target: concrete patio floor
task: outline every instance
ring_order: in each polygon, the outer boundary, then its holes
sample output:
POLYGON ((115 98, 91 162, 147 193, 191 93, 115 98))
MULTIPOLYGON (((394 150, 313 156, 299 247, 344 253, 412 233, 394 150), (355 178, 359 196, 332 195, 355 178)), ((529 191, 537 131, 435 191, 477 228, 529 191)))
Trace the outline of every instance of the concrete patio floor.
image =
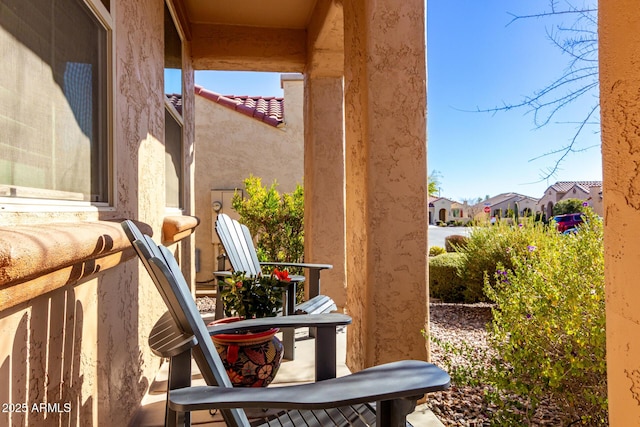
MULTIPOLYGON (((296 332, 296 357, 294 361, 284 360, 271 387, 310 382, 314 381, 314 366, 315 340, 308 337, 307 329, 301 329, 296 332)), ((160 427, 164 425, 164 417, 168 363, 163 363, 156 377, 136 414, 130 426, 141 427, 160 427)), ((417 406, 415 411, 409 415, 408 420, 414 427, 445 427, 424 404, 417 406)), ((346 328, 342 328, 337 335, 337 375, 342 376, 351 373, 345 364, 346 352, 346 328)), ((192 412, 192 425, 205 426, 225 426, 220 414, 212 415, 207 411, 192 412)), ((192 371, 192 384, 197 385, 205 385, 198 370, 195 366, 192 371)))

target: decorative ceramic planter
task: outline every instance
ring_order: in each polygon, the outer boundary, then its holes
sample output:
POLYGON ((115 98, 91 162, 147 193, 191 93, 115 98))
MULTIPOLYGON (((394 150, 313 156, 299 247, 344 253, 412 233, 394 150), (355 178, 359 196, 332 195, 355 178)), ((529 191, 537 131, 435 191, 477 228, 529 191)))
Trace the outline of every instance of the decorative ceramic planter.
MULTIPOLYGON (((233 385, 237 387, 266 387, 274 378, 280 366, 283 355, 283 347, 281 342, 275 335, 280 329, 272 328, 266 331, 256 332, 250 332, 239 334, 220 334, 211 337, 233 385)), ((229 323, 242 319, 235 317, 218 320, 210 324, 229 323)))

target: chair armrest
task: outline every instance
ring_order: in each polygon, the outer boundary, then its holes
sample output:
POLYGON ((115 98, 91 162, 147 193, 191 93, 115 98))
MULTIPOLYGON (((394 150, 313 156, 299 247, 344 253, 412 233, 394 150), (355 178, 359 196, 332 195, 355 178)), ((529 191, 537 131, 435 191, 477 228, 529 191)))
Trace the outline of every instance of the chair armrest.
POLYGON ((309 288, 309 298, 312 298, 320 294, 320 272, 325 269, 331 269, 334 267, 329 264, 315 264, 307 263, 265 262, 259 263, 264 266, 270 266, 272 265, 290 267, 298 267, 310 269, 309 270, 308 284, 309 288))
POLYGON ((231 333, 239 331, 249 331, 262 330, 266 327, 277 328, 298 328, 303 327, 334 328, 337 326, 344 326, 352 323, 351 317, 347 315, 338 313, 328 313, 324 314, 287 316, 281 316, 253 319, 248 319, 235 322, 214 325, 206 327, 211 335, 215 335, 223 333, 231 333))
POLYGON ((227 277, 231 277, 233 273, 232 271, 214 271, 213 273, 214 277, 219 278, 217 279, 222 279, 227 277))
POLYGON ((450 386, 450 377, 446 372, 434 365, 423 361, 408 360, 380 365, 347 376, 309 384, 267 388, 225 388, 212 386, 190 387, 169 391, 169 406, 174 410, 182 412, 210 409, 239 408, 313 409, 324 409, 370 402, 377 402, 401 399, 417 399, 430 392, 445 390, 450 386))
POLYGON ((293 328, 306 327, 315 328, 316 332, 315 353, 315 381, 321 381, 336 377, 337 356, 336 333, 337 326, 351 325, 352 320, 350 316, 338 313, 321 314, 271 317, 267 318, 251 319, 230 323, 208 326, 210 335, 240 331, 260 330, 266 327, 293 328))

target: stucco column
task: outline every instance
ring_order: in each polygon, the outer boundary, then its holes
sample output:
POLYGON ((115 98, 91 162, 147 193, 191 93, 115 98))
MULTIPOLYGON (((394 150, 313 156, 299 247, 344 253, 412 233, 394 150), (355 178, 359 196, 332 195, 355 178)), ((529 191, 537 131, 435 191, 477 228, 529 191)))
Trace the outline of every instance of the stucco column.
POLYGON ((605 265, 608 391, 610 422, 611 427, 640 425, 640 309, 640 286, 637 281, 640 276, 640 172, 640 93, 640 31, 640 12, 634 0, 620 0, 615 2, 599 1, 599 42, 603 169, 603 195, 605 214, 605 265))
POLYGON ((344 3, 345 61, 346 198, 347 220, 347 307, 355 322, 348 330, 348 366, 353 370, 398 359, 428 359, 428 346, 420 331, 428 326, 427 236, 426 91, 425 5, 423 0, 381 0, 374 2, 359 0, 344 3))
POLYGON ((333 264, 333 269, 321 271, 321 293, 330 296, 341 311, 346 303, 346 262, 345 223, 345 176, 343 94, 343 77, 317 77, 306 75, 305 80, 304 112, 305 126, 304 176, 305 194, 305 257, 306 262, 333 264))

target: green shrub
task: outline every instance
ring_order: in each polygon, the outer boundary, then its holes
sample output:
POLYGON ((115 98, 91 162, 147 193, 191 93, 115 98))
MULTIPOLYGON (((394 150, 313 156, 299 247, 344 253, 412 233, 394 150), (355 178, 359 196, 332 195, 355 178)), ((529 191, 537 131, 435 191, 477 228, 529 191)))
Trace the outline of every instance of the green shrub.
POLYGON ((465 247, 467 241, 467 237, 462 235, 450 235, 445 238, 445 250, 448 252, 456 252, 460 249, 465 247))
POLYGON ((544 230, 543 226, 538 223, 529 223, 522 226, 511 226, 503 221, 498 221, 492 226, 474 228, 466 240, 466 244, 458 251, 463 254, 463 262, 460 273, 466 284, 465 295, 465 301, 472 303, 487 300, 483 290, 485 275, 493 282, 495 273, 498 265, 502 265, 505 270, 512 270, 512 257, 525 253, 528 246, 539 239, 544 230))
POLYGON ((528 401, 529 409, 524 415, 531 416, 540 402, 550 401, 559 406, 569 422, 577 421, 589 425, 607 425, 605 329, 604 263, 602 223, 591 211, 586 222, 575 235, 562 235, 547 227, 539 240, 530 243, 526 251, 512 257, 512 271, 498 270, 493 283, 486 281, 486 294, 496 305, 491 335, 491 344, 498 356, 489 380, 496 390, 498 402, 513 394, 528 401))
POLYGON ((462 259, 460 254, 454 253, 445 253, 443 254, 429 258, 429 292, 431 297, 440 299, 444 302, 461 302, 463 299, 464 283, 458 274, 462 259))
POLYGON ((240 222, 247 225, 253 237, 257 237, 256 250, 261 261, 302 262, 304 253, 304 225, 303 221, 304 209, 304 200, 303 189, 299 184, 294 192, 281 194, 276 190, 277 182, 272 183, 268 188, 262 185, 260 178, 251 176, 244 180, 246 196, 244 199, 238 192, 233 196, 232 205, 240 216, 240 222))
POLYGON ((553 214, 558 215, 576 213, 583 212, 588 208, 583 205, 584 201, 580 199, 571 198, 564 200, 558 201, 553 207, 553 214))
MULTIPOLYGON (((273 182, 270 187, 263 186, 260 177, 251 176, 244 180, 246 197, 244 198, 237 192, 232 199, 232 206, 240 216, 240 222, 246 225, 255 239, 257 236, 256 251, 260 261, 303 262, 304 252, 304 194, 302 186, 298 185, 293 192, 280 194, 277 190, 277 182, 273 182)), ((296 301, 301 302, 304 297, 304 286, 297 286, 296 301)), ((288 268, 289 272, 293 274, 302 274, 302 269, 288 268)), ((272 271, 264 271, 266 275, 272 271)))
POLYGON ((433 247, 429 248, 429 256, 432 257, 433 257, 446 253, 446 251, 443 247, 435 246, 431 246, 433 247))
MULTIPOLYGON (((457 385, 484 385, 488 391, 487 397, 498 409, 491 419, 491 425, 532 425, 537 408, 552 403, 564 417, 561 425, 607 425, 607 393, 605 333, 604 257, 602 222, 590 211, 586 222, 574 235, 562 235, 552 228, 535 225, 523 228, 480 230, 487 248, 508 248, 510 268, 498 265, 496 272, 485 278, 485 294, 495 304, 492 323, 489 330, 488 351, 477 349, 468 344, 456 345, 445 343, 443 347, 448 355, 462 355, 467 362, 457 366, 445 361, 445 365, 457 385)), ((479 236, 470 238, 470 246, 479 236)))

